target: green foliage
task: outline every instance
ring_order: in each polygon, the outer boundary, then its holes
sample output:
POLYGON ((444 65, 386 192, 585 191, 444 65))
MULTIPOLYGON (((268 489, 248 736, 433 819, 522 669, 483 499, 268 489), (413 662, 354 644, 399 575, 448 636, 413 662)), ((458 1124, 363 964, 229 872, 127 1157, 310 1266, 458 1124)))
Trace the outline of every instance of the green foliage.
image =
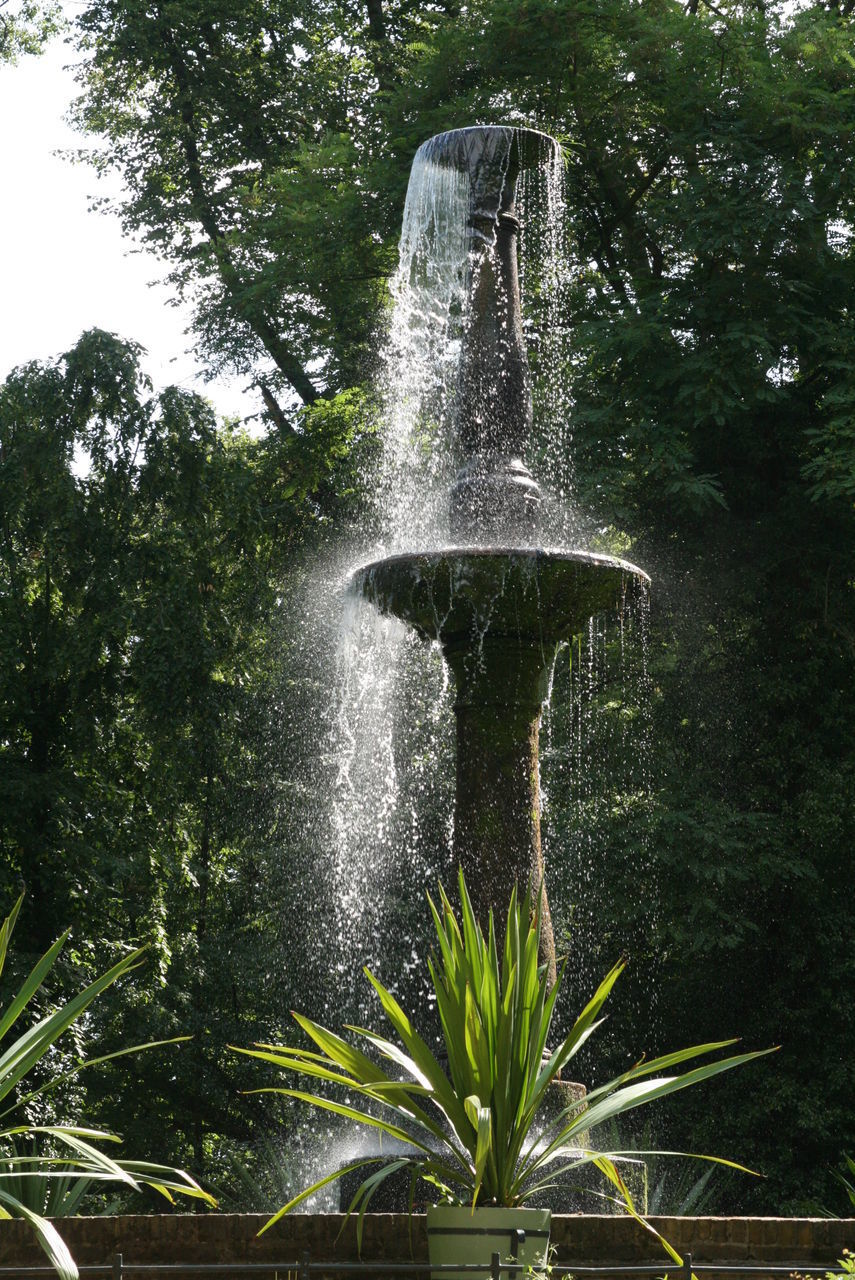
POLYGON ((293 1016, 316 1047, 310 1051, 268 1045, 237 1052, 345 1090, 348 1099, 357 1094, 361 1106, 290 1088, 272 1090, 382 1132, 406 1145, 404 1154, 390 1161, 386 1155, 363 1160, 327 1175, 286 1202, 265 1228, 320 1189, 355 1169, 380 1165, 361 1185, 349 1210, 359 1209, 359 1228, 372 1197, 385 1179, 408 1169, 412 1187, 418 1176, 435 1186, 443 1197, 456 1203, 518 1205, 557 1183, 569 1171, 591 1162, 618 1191, 631 1214, 638 1216, 616 1161, 628 1153, 590 1150, 586 1131, 625 1113, 764 1055, 754 1052, 721 1059, 678 1075, 659 1076, 655 1073, 728 1046, 732 1041, 696 1046, 637 1065, 550 1115, 550 1088, 600 1023, 600 1013, 624 965, 612 968, 558 1047, 546 1048, 562 978, 550 988, 546 966, 537 965, 541 923, 530 896, 510 898, 503 946, 498 945, 492 912, 486 939, 475 916, 461 870, 459 877, 461 924, 442 888, 439 910, 429 898, 440 954, 427 962, 443 1031, 447 1073, 392 994, 366 969, 396 1040, 362 1028, 348 1027, 396 1069, 393 1076, 362 1051, 300 1013, 293 1016))
MULTIPOLYGON (((851 1205, 855 1208, 855 1183, 838 1171, 835 1171, 835 1176, 843 1187, 849 1200, 851 1205)), ((855 1161, 849 1156, 845 1154, 844 1158, 849 1174, 855 1176, 855 1161)))
MULTIPOLYGON (((134 5, 92 4, 79 18, 81 48, 89 56, 81 76, 85 90, 78 114, 82 126, 111 140, 93 159, 100 167, 120 169, 131 193, 121 208, 126 229, 140 234, 173 264, 172 282, 197 302, 199 330, 215 364, 258 373, 269 390, 283 389, 297 403, 312 403, 322 391, 350 386, 363 375, 378 298, 391 261, 388 246, 376 234, 378 203, 375 193, 352 184, 353 170, 367 160, 378 142, 370 118, 355 130, 353 112, 373 95, 376 70, 363 40, 354 43, 353 18, 346 6, 292 0, 271 10, 264 2, 235 5, 184 0, 162 6, 154 18, 134 5)), ((401 23, 403 39, 423 20, 414 17, 401 23)))
MULTIPOLYGON (((36 965, 0 1016, 0 1041, 5 1041, 0 1057, 0 1218, 21 1217, 32 1226, 45 1253, 62 1280, 77 1280, 78 1273, 67 1247, 44 1213, 72 1212, 91 1183, 121 1183, 137 1189, 150 1185, 172 1203, 175 1192, 215 1203, 185 1172, 149 1162, 115 1160, 92 1142, 120 1142, 115 1134, 81 1127, 80 1123, 43 1126, 30 1123, 27 1109, 44 1094, 56 1089, 64 1081, 51 1076, 42 1084, 31 1085, 31 1073, 36 1065, 49 1057, 56 1041, 77 1021, 82 1019, 92 1002, 118 979, 139 965, 141 951, 133 951, 51 1014, 27 1025, 27 1012, 48 977, 68 936, 63 934, 36 965)), ((21 898, 0 927, 0 975, 5 965, 9 944, 21 906, 21 898)), ((106 1061, 103 1057, 77 1062, 70 1075, 106 1061)), ((158 1045, 139 1045, 108 1055, 111 1059, 158 1045)))
MULTIPOLYGON (((138 368, 139 349, 93 330, 57 365, 17 369, 0 389, 0 448, 4 473, 0 509, 4 545, 0 573, 3 816, 0 837, 6 876, 25 876, 31 889, 30 924, 34 951, 59 931, 60 902, 71 903, 71 914, 100 902, 108 919, 141 896, 139 915, 148 912, 149 888, 135 882, 134 849, 118 836, 134 812, 138 842, 159 847, 150 789, 170 785, 177 807, 194 803, 217 749, 217 724, 240 686, 241 669, 253 661, 251 637, 237 626, 237 603, 252 587, 234 571, 259 555, 252 538, 260 524, 253 489, 268 463, 260 448, 252 458, 246 441, 217 434, 211 410, 199 398, 171 390, 151 399, 138 368), (162 775, 167 741, 183 775, 178 789, 162 775), (144 724, 148 744, 137 741, 144 724)), ((154 917, 144 934, 161 951, 154 917)))
POLYGON ((15 63, 22 56, 40 53, 47 41, 65 26, 59 4, 51 3, 42 4, 35 0, 21 0, 9 11, 5 6, 0 16, 0 63, 15 63))
MULTIPOLYGON (((217 428, 195 397, 150 404, 129 363, 101 339, 80 350, 77 379, 62 362, 18 372, 0 396, 3 529, 0 572, 0 881, 10 903, 29 880, 33 951, 49 944, 69 912, 81 935, 151 940, 159 960, 142 996, 109 1007, 116 1042, 156 1015, 158 1034, 193 1025, 195 1061, 170 1090, 146 1073, 158 1125, 203 1164, 211 1159, 211 1130, 248 1146, 269 1117, 240 1110, 217 1062, 223 1040, 271 1035, 297 984, 298 955, 273 984, 270 964, 312 843, 308 775, 289 718, 310 678, 281 626, 306 576, 306 550, 350 517, 374 438, 369 379, 412 152, 430 132, 473 121, 526 121, 555 133, 565 146, 566 228, 574 263, 562 296, 564 439, 573 438, 573 499, 596 527, 630 532, 633 558, 654 576, 648 660, 651 720, 643 762, 631 762, 624 729, 644 718, 644 699, 594 680, 582 726, 572 672, 562 659, 553 689, 544 831, 557 927, 573 940, 567 981, 577 985, 627 948, 633 960, 621 985, 624 1017, 588 1047, 579 1071, 593 1078, 677 1033, 704 1043, 740 1025, 753 1043, 783 1042, 762 1094, 736 1077, 728 1101, 682 1099, 670 1110, 668 1145, 742 1148, 748 1131, 767 1179, 737 1193, 726 1179, 715 1186, 719 1210, 793 1211, 827 1200, 827 1168, 855 1144, 849 1065, 855 1048, 850 911, 838 887, 850 878, 855 761, 853 510, 853 13, 851 5, 518 0, 355 6, 342 0, 140 5, 87 3, 75 31, 85 56, 78 119, 126 181, 125 226, 169 261, 176 287, 195 300, 198 338, 212 369, 228 365, 265 384, 269 436, 254 442, 217 428), (148 421, 172 423, 145 484, 148 421), (89 434, 100 460, 86 477, 77 466, 89 434), (88 401, 86 366, 104 371, 104 388, 88 401), (572 736, 581 726, 591 749, 579 761, 572 736), (651 994, 664 984, 673 997, 669 1013, 651 994)), ((93 974, 102 960, 80 942, 74 961, 93 974)), ((111 1115, 119 1103, 106 1084, 99 1100, 111 1115)), ((411 886, 402 867, 394 890, 404 902, 411 886)))
POLYGON ((275 902, 299 854, 281 857, 280 724, 270 729, 296 695, 279 675, 289 662, 280 609, 298 586, 283 583, 282 563, 292 564, 334 514, 347 511, 335 470, 339 452, 369 425, 356 396, 316 405, 303 431, 254 440, 232 426, 219 428, 206 401, 173 387, 154 397, 140 371, 140 348, 93 330, 60 360, 16 369, 0 388, 0 890, 11 904, 26 882, 19 961, 32 964, 69 922, 76 940, 59 958, 54 975, 61 991, 70 992, 118 959, 116 938, 149 945, 153 961, 139 983, 98 1003, 80 1036, 113 1045, 190 1031, 195 1039, 168 1074, 153 1057, 133 1066, 148 1106, 128 1116, 123 1101, 124 1082, 110 1066, 80 1086, 87 1109, 143 1150, 156 1132, 164 1134, 169 1158, 203 1172, 211 1160, 210 1130, 242 1144, 268 1119, 237 1101, 235 1080, 217 1065, 224 1041, 277 1024, 288 986, 270 984, 270 956, 283 929, 275 902), (237 994, 236 956, 248 976, 246 997, 237 994))

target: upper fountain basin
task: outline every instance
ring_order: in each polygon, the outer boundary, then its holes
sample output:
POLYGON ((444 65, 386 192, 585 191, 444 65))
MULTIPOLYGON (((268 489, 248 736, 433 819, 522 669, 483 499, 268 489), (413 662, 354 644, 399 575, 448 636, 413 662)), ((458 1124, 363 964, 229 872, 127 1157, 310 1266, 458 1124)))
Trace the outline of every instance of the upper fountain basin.
MULTIPOLYGON (((434 136, 421 145, 416 158, 424 163, 458 170, 468 176, 470 187, 469 228, 480 223, 492 224, 502 214, 513 210, 518 176, 522 170, 537 168, 558 155, 558 143, 547 135, 535 130, 513 126, 481 125, 452 130, 434 136)), ((491 241, 492 233, 487 235, 487 243, 491 241)))
POLYGON ((447 165, 475 175, 485 163, 507 167, 509 163, 514 172, 537 167, 559 147, 556 140, 541 131, 523 127, 496 125, 476 125, 447 131, 433 136, 420 146, 419 155, 431 163, 447 165))
POLYGON ((616 607, 632 587, 647 587, 650 579, 641 569, 622 559, 580 551, 558 551, 522 548, 474 548, 468 547, 396 555, 364 565, 351 576, 352 587, 384 613, 409 622, 422 637, 449 645, 475 635, 512 638, 525 643, 549 644, 568 639, 585 628, 589 617, 616 607))

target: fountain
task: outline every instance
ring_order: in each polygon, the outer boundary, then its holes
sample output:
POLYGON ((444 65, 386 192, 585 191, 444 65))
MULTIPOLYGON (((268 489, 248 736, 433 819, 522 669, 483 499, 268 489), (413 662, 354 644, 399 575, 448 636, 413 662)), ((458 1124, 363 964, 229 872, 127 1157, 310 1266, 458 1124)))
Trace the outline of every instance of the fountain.
POLYGON ((542 887, 542 960, 555 975, 555 948, 546 891, 540 833, 539 733, 542 709, 558 645, 582 631, 591 616, 617 606, 631 588, 646 587, 647 575, 624 560, 577 550, 556 550, 537 546, 544 495, 524 461, 533 424, 531 382, 522 325, 517 250, 517 187, 519 175, 558 145, 535 130, 482 125, 439 134, 420 148, 421 160, 467 178, 465 306, 453 412, 454 441, 461 463, 449 495, 449 525, 454 545, 390 555, 361 567, 352 577, 352 588, 380 610, 409 624, 425 640, 437 642, 454 677, 457 757, 453 854, 464 871, 478 916, 485 922, 491 907, 502 917, 514 885, 542 887))

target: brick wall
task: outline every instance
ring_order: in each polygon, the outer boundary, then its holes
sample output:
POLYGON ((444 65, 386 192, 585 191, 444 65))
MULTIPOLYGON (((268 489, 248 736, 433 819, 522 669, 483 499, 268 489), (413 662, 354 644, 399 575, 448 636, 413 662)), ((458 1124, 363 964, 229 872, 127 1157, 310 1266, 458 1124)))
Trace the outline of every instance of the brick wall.
MULTIPOLYGON (((287 1217, 260 1238, 256 1234, 267 1218, 263 1215, 209 1214, 69 1218, 56 1223, 79 1265, 108 1263, 120 1251, 126 1264, 169 1263, 292 1262, 308 1249, 315 1260, 353 1260, 357 1255, 353 1220, 342 1230, 342 1215, 298 1214, 287 1217)), ((652 1222, 680 1252, 691 1251, 695 1262, 748 1262, 773 1265, 808 1264, 818 1272, 835 1263, 844 1248, 855 1249, 855 1219, 695 1218, 651 1218, 652 1222)), ((666 1261, 656 1239, 627 1216, 554 1215, 551 1240, 557 1247, 556 1261, 563 1264, 600 1265, 666 1261)), ((427 1257, 423 1215, 413 1216, 411 1255, 408 1217, 404 1214, 368 1214, 365 1223, 362 1257, 366 1261, 421 1261, 427 1257)), ((38 1266, 45 1261, 25 1223, 0 1222, 0 1267, 38 1266)), ((135 1280, 144 1280, 144 1273, 135 1273, 135 1280)))

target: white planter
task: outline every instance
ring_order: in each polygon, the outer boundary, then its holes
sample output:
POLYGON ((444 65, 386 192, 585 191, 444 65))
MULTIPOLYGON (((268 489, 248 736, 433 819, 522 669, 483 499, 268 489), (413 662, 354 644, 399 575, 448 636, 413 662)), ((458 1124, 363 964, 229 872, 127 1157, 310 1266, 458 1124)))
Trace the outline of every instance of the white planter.
MULTIPOLYGON (((429 1258, 432 1267, 443 1265, 483 1265, 485 1275, 489 1275, 492 1254, 498 1251, 502 1262, 515 1262, 527 1267, 544 1267, 547 1260, 551 1214, 550 1210, 500 1207, 475 1208, 446 1205, 439 1205, 427 1209, 427 1223, 429 1258)), ((433 1272, 437 1280, 477 1280, 477 1273, 433 1272)), ((521 1280, 524 1272, 503 1273, 502 1280, 521 1280)))

